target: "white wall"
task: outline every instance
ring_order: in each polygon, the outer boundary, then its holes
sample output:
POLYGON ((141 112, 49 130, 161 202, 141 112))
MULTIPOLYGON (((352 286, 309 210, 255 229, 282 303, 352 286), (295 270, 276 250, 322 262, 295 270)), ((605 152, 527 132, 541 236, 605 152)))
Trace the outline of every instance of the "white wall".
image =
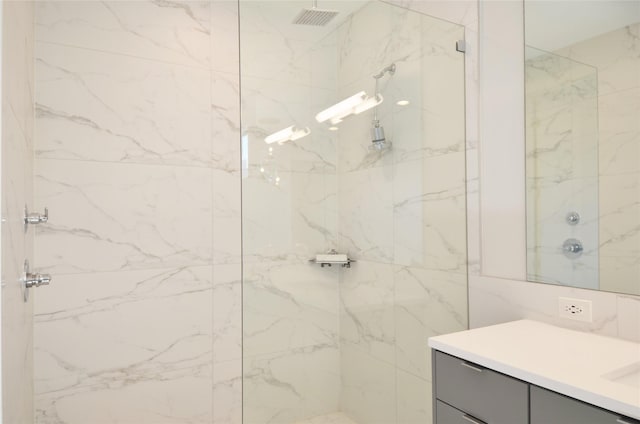
MULTIPOLYGON (((37 295, 32 289, 29 302, 24 302, 21 280, 24 260, 28 258, 33 269, 39 269, 33 254, 33 243, 34 227, 25 232, 23 219, 25 203, 32 211, 37 209, 33 201, 33 128, 34 122, 33 99, 33 63, 34 11, 33 2, 5 1, 0 6, 2 10, 2 153, 1 174, 2 188, 2 226, 1 230, 2 276, 2 416, 0 420, 8 424, 33 422, 33 298, 37 295)), ((43 291, 49 288, 38 289, 43 291)))
MULTIPOLYGON (((640 341, 640 297, 524 282, 525 263, 524 258, 524 165, 523 88, 524 76, 522 72, 523 54, 522 2, 481 2, 481 102, 482 130, 480 134, 480 192, 483 199, 481 206, 470 196, 468 224, 471 239, 481 238, 481 244, 470 243, 470 258, 482 258, 482 266, 471 270, 469 279, 470 317, 471 328, 522 318, 532 318, 563 326, 640 341), (557 301, 559 296, 577 297, 593 300, 594 323, 584 324, 557 318, 557 301), (500 209, 486 201, 485 195, 499 203, 500 209), (488 128, 489 124, 506 128, 496 132, 494 127, 488 128)), ((473 182, 473 174, 468 177, 473 182)))

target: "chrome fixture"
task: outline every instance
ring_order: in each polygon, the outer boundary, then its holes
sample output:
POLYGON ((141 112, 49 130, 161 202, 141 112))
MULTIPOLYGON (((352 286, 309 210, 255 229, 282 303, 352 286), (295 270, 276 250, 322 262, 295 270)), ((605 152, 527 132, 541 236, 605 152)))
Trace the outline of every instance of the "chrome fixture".
POLYGON ((456 43, 456 51, 463 53, 465 53, 467 49, 467 44, 465 40, 458 40, 456 43))
POLYGON ((44 214, 36 213, 29 213, 26 205, 25 204, 24 213, 24 222, 25 228, 30 224, 34 225, 48 222, 48 210, 46 207, 44 210, 44 214))
MULTIPOLYGON (((368 146, 370 151, 383 151, 389 149, 392 145, 391 141, 387 141, 385 136, 384 127, 379 123, 377 107, 374 111, 374 116, 372 121, 371 138, 372 145, 368 146)), ((396 66, 394 62, 373 76, 375 80, 375 97, 380 96, 378 83, 381 78, 387 74, 393 76, 396 71, 396 66)))
POLYGON ((563 253, 567 258, 571 259, 575 259, 579 258, 582 254, 584 250, 582 243, 579 239, 569 238, 563 244, 562 249, 563 253))
POLYGON ((43 285, 49 285, 52 279, 50 274, 32 273, 30 270, 29 261, 25 259, 24 264, 24 273, 22 278, 24 298, 24 301, 27 302, 29 297, 29 288, 39 287, 43 285))
POLYGON ((311 9, 304 8, 293 20, 293 24, 303 25, 324 26, 332 20, 339 12, 335 10, 319 9, 317 7, 317 0, 313 0, 311 9))
POLYGON ((566 215, 565 219, 568 224, 574 226, 572 225, 577 225, 580 221, 581 217, 580 217, 579 213, 575 212, 576 211, 571 211, 566 215))

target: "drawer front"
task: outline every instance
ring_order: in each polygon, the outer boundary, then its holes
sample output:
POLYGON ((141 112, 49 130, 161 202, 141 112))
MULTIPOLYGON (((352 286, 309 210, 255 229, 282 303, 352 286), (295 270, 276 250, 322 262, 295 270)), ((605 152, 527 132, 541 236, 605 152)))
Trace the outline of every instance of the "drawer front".
POLYGON ((463 412, 456 409, 447 404, 440 401, 436 401, 436 419, 435 424, 483 424, 482 422, 468 415, 463 412))
POLYGON ((536 386, 531 385, 531 424, 567 423, 596 424, 614 424, 627 423, 632 424, 638 422, 582 402, 536 386))
POLYGON ((436 397, 450 405, 480 420, 490 424, 527 424, 529 419, 529 385, 521 381, 467 362, 455 357, 439 352, 435 352, 435 383, 436 397))

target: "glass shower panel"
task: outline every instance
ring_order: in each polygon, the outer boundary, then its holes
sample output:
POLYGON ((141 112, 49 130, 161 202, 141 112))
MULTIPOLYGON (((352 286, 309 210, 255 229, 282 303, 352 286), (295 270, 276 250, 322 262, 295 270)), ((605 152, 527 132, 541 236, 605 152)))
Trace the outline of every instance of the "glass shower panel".
POLYGON ((525 76, 526 88, 527 265, 528 280, 596 289, 599 287, 598 278, 598 84, 596 68, 556 54, 546 52, 526 46, 525 76))
POLYGON ((430 366, 426 337, 467 328, 465 203, 464 55, 456 51, 456 42, 464 38, 463 27, 378 1, 324 1, 322 7, 339 13, 324 26, 298 25, 291 23, 308 4, 300 1, 240 1, 241 87, 243 147, 243 411, 245 424, 310 422, 402 423, 431 421, 430 366), (379 106, 363 110, 348 108, 325 122, 318 122, 316 114, 353 96, 379 106), (357 261, 349 267, 322 267, 309 260, 332 249, 357 261))

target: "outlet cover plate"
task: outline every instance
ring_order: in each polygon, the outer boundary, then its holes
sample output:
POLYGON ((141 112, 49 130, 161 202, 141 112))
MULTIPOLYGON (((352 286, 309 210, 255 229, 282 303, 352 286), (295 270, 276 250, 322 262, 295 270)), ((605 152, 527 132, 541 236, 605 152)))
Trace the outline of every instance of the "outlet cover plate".
POLYGON ((584 322, 592 322, 592 301, 583 299, 559 297, 559 317, 584 322))

